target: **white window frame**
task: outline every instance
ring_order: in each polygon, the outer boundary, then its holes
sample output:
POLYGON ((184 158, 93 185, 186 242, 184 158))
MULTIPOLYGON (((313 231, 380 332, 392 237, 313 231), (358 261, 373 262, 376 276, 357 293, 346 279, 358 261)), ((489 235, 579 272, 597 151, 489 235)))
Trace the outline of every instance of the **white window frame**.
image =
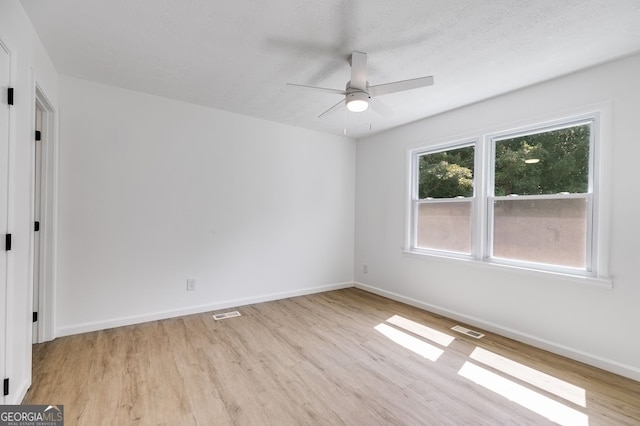
POLYGON ((477 207, 476 184, 476 167, 478 167, 478 153, 477 149, 479 144, 477 139, 469 139, 439 146, 420 149, 413 151, 411 159, 412 165, 411 182, 411 223, 410 250, 416 253, 435 254, 468 259, 473 258, 475 250, 474 245, 477 228, 475 221, 477 207), (467 147, 474 147, 474 170, 473 174, 474 182, 474 194, 470 197, 457 198, 419 199, 419 158, 423 155, 435 154, 442 152, 454 150, 467 147), (466 202, 471 204, 471 253, 469 254, 458 252, 420 247, 417 246, 417 240, 418 226, 417 219, 419 206, 422 204, 435 204, 444 202, 466 202))
POLYGON ((456 261, 467 260, 484 267, 495 268, 508 268, 534 274, 551 274, 561 279, 594 285, 609 289, 613 288, 611 279, 607 276, 608 256, 608 239, 601 236, 601 224, 610 216, 601 190, 608 185, 603 184, 602 169, 608 170, 608 155, 601 148, 603 138, 610 139, 610 105, 601 105, 596 109, 590 109, 586 112, 569 115, 559 119, 541 120, 525 125, 478 135, 461 140, 429 146, 421 146, 408 151, 408 195, 405 243, 405 254, 421 257, 430 256, 456 261), (540 198, 548 199, 587 198, 587 248, 585 269, 534 263, 493 257, 492 252, 493 225, 492 204, 496 198, 493 193, 495 143, 500 140, 560 129, 590 123, 589 170, 588 192, 583 194, 543 195, 520 196, 519 199, 529 199, 540 198), (419 156, 450 150, 471 145, 475 145, 474 194, 472 204, 472 253, 468 255, 440 250, 425 249, 417 247, 417 223, 419 156))
POLYGON ((593 219, 594 207, 594 153, 598 131, 598 114, 593 114, 587 116, 564 120, 552 124, 534 125, 528 128, 502 132, 485 136, 485 144, 489 146, 490 153, 488 175, 488 183, 486 187, 487 213, 487 244, 484 251, 486 257, 490 262, 551 271, 576 275, 591 276, 593 269, 594 247, 593 238, 597 233, 593 219), (587 202, 586 257, 585 269, 523 261, 513 259, 493 257, 493 248, 494 223, 493 209, 494 201, 511 199, 510 196, 498 196, 494 194, 495 184, 495 156, 496 144, 502 140, 543 133, 577 126, 590 124, 589 158, 588 163, 589 171, 587 192, 578 194, 536 195, 519 195, 518 200, 528 200, 543 199, 547 200, 558 199, 586 198, 587 202))

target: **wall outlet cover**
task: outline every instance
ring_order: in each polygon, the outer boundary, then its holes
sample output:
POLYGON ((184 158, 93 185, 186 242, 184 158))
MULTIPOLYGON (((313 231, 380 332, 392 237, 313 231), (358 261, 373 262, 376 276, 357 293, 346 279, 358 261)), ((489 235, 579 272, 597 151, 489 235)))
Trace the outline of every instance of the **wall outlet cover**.
POLYGON ((196 289, 196 279, 187 279, 187 291, 195 291, 196 289))

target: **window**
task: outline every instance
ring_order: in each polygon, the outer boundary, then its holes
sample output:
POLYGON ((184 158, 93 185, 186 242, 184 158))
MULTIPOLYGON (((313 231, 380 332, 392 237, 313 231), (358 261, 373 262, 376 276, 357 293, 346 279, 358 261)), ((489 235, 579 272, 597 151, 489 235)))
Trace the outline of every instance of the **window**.
POLYGON ((594 225, 595 195, 594 149, 597 135, 597 115, 593 114, 544 126, 535 126, 522 130, 497 133, 474 141, 411 151, 412 171, 410 252, 469 258, 492 263, 587 276, 594 276, 596 234, 594 225))
POLYGON ((473 179, 474 173, 474 145, 449 149, 437 152, 427 152, 417 154, 417 198, 415 204, 416 229, 415 244, 416 248, 439 250, 470 254, 472 241, 472 222, 473 208, 472 203, 474 191, 473 179))
POLYGON ((497 259, 509 259, 515 262, 537 263, 590 271, 589 252, 589 235, 592 201, 590 190, 590 154, 592 120, 584 122, 570 123, 563 127, 539 130, 521 135, 508 135, 492 138, 493 149, 492 170, 492 190, 489 197, 490 237, 490 257, 497 259))

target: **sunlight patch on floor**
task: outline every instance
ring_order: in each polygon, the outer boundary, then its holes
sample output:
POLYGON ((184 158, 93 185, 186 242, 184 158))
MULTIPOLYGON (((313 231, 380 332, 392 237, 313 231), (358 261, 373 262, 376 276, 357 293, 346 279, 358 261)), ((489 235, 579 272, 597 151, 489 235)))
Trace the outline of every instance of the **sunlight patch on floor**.
POLYGON ((455 339, 454 337, 445 333, 439 331, 432 328, 408 319, 398 315, 395 315, 386 320, 387 322, 397 326, 417 335, 446 347, 450 345, 455 339))
POLYGON ((584 389, 562 380, 499 355, 476 346, 476 348, 469 357, 473 359, 511 376, 549 392, 583 407, 586 407, 586 392, 584 389))
POLYGON ((425 358, 435 362, 443 354, 443 350, 395 328, 382 323, 374 327, 379 332, 394 342, 407 349, 425 358))
POLYGON ((589 426, 589 420, 587 415, 526 387, 477 365, 467 361, 457 373, 466 378, 485 388, 490 390, 500 395, 561 425, 572 426, 589 426))

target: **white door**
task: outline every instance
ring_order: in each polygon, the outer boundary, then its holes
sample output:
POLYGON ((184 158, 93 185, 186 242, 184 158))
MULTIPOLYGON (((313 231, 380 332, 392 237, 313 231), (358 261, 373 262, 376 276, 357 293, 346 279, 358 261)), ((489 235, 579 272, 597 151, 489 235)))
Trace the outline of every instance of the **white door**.
MULTIPOLYGON (((6 347, 7 299, 7 263, 8 255, 5 244, 5 237, 8 231, 8 220, 7 216, 8 208, 9 141, 10 133, 10 107, 8 103, 8 89, 10 82, 10 54, 0 40, 0 379, 4 380, 6 376, 6 347)), ((0 403, 4 404, 5 400, 4 394, 0 391, 0 403)))

